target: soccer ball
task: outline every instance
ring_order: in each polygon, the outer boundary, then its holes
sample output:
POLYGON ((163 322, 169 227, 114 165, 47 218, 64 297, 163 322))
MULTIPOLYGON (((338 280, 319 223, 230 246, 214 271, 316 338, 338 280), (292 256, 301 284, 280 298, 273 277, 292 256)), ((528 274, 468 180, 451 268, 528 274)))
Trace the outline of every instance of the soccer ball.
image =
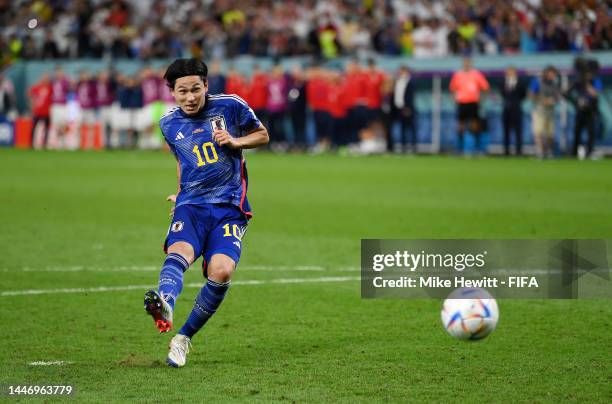
POLYGON ((499 310, 495 299, 486 290, 479 288, 461 288, 452 292, 444 302, 442 307, 441 316, 443 325, 448 334, 458 339, 467 340, 476 340, 483 339, 495 330, 499 317, 499 310))

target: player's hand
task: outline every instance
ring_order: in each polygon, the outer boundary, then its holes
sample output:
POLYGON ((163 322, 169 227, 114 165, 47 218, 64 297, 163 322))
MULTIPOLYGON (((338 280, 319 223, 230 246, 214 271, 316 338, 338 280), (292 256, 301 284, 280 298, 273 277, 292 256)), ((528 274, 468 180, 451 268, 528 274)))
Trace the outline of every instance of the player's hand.
POLYGON ((220 146, 226 146, 233 149, 237 149, 242 146, 238 139, 233 137, 225 130, 215 130, 212 136, 213 140, 220 146))
POLYGON ((174 214, 176 201, 176 194, 172 194, 168 196, 166 200, 172 202, 172 207, 171 207, 169 216, 171 216, 174 214))

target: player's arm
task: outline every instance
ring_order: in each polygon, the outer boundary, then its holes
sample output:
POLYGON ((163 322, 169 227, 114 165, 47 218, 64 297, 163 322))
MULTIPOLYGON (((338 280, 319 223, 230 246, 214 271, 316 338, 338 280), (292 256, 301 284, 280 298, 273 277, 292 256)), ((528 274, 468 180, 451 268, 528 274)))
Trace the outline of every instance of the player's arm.
POLYGON ((488 81, 484 75, 480 72, 479 73, 479 83, 482 90, 482 91, 487 92, 489 92, 490 88, 489 82, 488 81))
POLYGON ((226 146, 233 149, 252 149, 269 143, 269 137, 267 129, 262 125, 260 123, 260 126, 247 134, 241 137, 236 138, 231 136, 226 130, 215 130, 213 133, 213 140, 222 146, 226 146))

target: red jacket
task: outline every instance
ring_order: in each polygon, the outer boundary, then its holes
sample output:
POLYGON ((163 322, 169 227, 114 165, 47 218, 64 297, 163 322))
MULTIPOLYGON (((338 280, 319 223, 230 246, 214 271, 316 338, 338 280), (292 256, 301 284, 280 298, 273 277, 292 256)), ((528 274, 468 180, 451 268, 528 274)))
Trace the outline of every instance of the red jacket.
POLYGON ((226 82, 226 88, 225 90, 227 94, 235 94, 245 99, 248 98, 248 87, 246 81, 239 75, 236 74, 232 75, 228 75, 226 82))
POLYGON ((252 77, 251 82, 249 88, 248 103, 251 108, 255 110, 263 109, 267 106, 268 90, 268 79, 266 73, 258 73, 252 77))
POLYGON ((29 93, 30 99, 31 97, 32 112, 34 116, 43 117, 49 117, 50 112, 52 89, 50 83, 42 84, 44 83, 37 83, 30 88, 29 93))
POLYGON ((346 83, 345 87, 346 89, 344 96, 345 102, 348 106, 350 108, 360 105, 365 105, 366 101, 365 75, 360 72, 354 72, 346 75, 345 79, 346 83))
POLYGON ((382 87, 385 80, 385 74, 379 71, 369 71, 365 73, 366 77, 365 79, 366 97, 366 104, 368 108, 375 109, 380 109, 382 104, 383 96, 383 91, 382 87))
POLYGON ((328 102, 328 110, 331 115, 335 118, 340 119, 346 117, 348 108, 348 104, 345 99, 344 101, 346 89, 346 80, 341 82, 329 83, 328 102))
POLYGON ((319 111, 326 110, 326 106, 328 101, 329 86, 327 80, 321 77, 314 77, 309 79, 306 85, 306 94, 307 102, 310 108, 314 111, 319 111))

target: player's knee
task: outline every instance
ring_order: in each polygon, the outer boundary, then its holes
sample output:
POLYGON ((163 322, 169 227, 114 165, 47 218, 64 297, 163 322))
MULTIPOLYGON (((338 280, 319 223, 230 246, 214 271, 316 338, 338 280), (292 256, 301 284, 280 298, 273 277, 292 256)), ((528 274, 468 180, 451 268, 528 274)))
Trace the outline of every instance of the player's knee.
POLYGON ((235 263, 233 259, 223 254, 215 254, 211 259, 208 265, 208 278, 213 280, 217 282, 226 282, 230 280, 233 272, 235 268, 235 263))
POLYGON ((185 258, 190 265, 194 262, 195 254, 193 248, 189 243, 180 241, 174 243, 167 249, 167 253, 173 253, 178 254, 185 258))

